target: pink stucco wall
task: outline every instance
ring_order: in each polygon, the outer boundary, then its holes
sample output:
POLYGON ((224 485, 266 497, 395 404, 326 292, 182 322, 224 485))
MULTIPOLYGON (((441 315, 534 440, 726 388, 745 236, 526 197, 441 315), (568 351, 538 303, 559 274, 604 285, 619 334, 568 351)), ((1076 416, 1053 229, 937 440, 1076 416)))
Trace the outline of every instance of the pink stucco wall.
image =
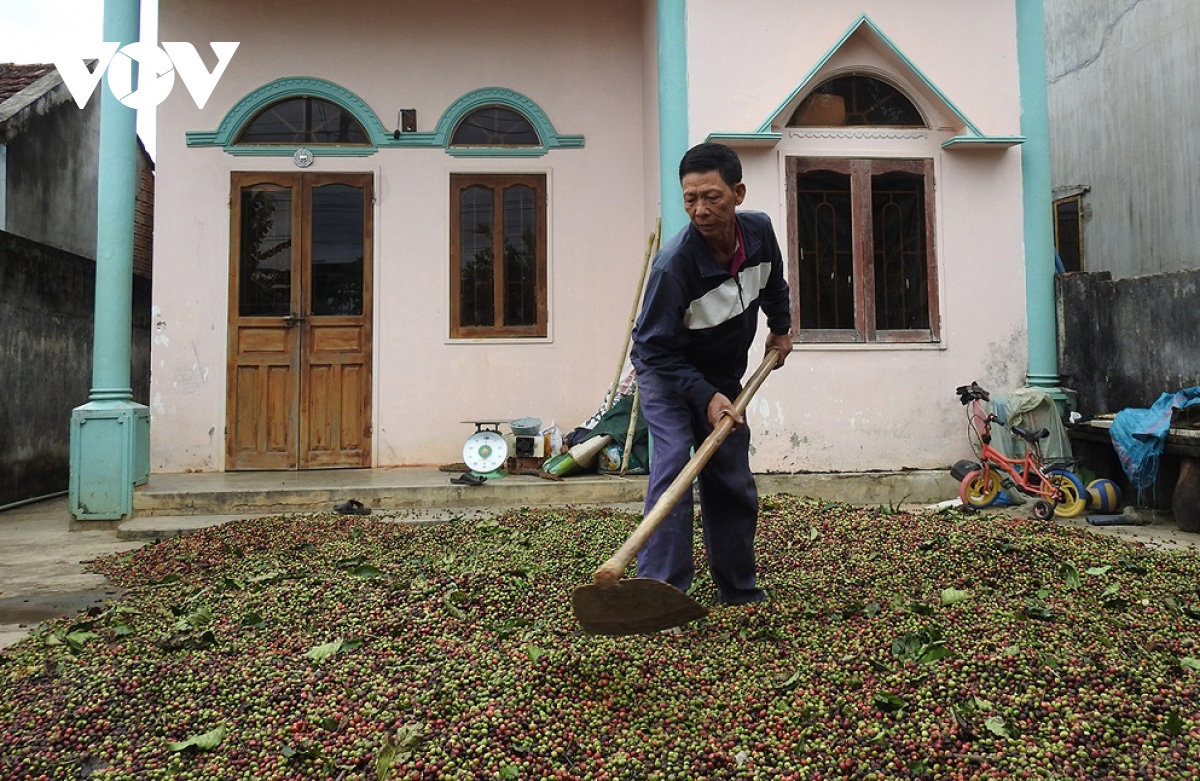
POLYGON ((375 458, 378 466, 460 461, 462 442, 473 430, 464 419, 534 416, 572 428, 595 411, 615 368, 652 218, 645 202, 644 126, 643 8, 636 1, 609 3, 602 13, 549 0, 521 3, 519 8, 479 1, 446 6, 421 2, 364 2, 331 13, 324 3, 242 3, 164 4, 161 37, 195 41, 240 40, 241 46, 203 112, 179 89, 160 110, 156 244, 153 461, 158 471, 223 469, 230 171, 238 170, 296 170, 289 158, 235 158, 216 148, 186 149, 184 132, 214 129, 232 105, 255 88, 279 77, 313 75, 338 83, 364 99, 386 124, 402 106, 418 109, 418 130, 429 131, 450 104, 468 91, 495 86, 516 90, 537 102, 561 133, 584 133, 585 149, 552 151, 542 158, 456 159, 437 149, 388 149, 366 158, 319 158, 310 170, 369 171, 376 174, 375 458), (448 337, 449 239, 449 173, 506 171, 546 173, 550 192, 549 256, 550 338, 533 342, 451 342, 448 337))
MULTIPOLYGON (((831 75, 852 71, 879 74, 901 85, 931 122, 923 139, 903 133, 809 132, 773 126, 785 136, 776 146, 741 148, 748 193, 745 206, 772 214, 781 243, 786 241, 785 157, 926 157, 934 160, 942 336, 938 345, 798 345, 787 366, 768 381, 751 407, 749 420, 755 431, 755 468, 764 471, 843 471, 942 466, 968 453, 965 420, 952 388, 976 378, 1001 392, 1022 386, 1026 365, 1020 147, 983 151, 942 151, 941 143, 962 130, 962 122, 946 108, 951 103, 986 135, 1019 135, 1019 103, 1014 10, 1011 3, 958 3, 939 0, 769 3, 769 12, 739 13, 720 0, 690 0, 689 9, 689 94, 693 143, 713 132, 748 132, 767 120, 863 13, 900 51, 900 57, 877 37, 856 33, 808 83, 813 87, 831 75), (938 88, 932 91, 913 75, 913 66, 938 88)), ((803 94, 781 111, 780 122, 785 121, 803 94)))
MULTIPOLYGON (((436 149, 387 149, 365 158, 318 158, 311 170, 370 171, 376 175, 374 458, 378 466, 458 461, 469 418, 536 416, 569 430, 595 410, 616 366, 648 235, 658 212, 654 2, 637 0, 592 4, 543 0, 501 4, 470 0, 448 6, 410 0, 368 0, 331 12, 325 3, 208 1, 164 4, 160 25, 163 40, 240 40, 241 46, 204 110, 197 110, 184 90, 177 89, 159 111, 155 245, 155 325, 152 392, 152 463, 155 471, 223 470, 230 171, 295 170, 289 158, 233 157, 216 148, 185 148, 185 131, 212 130, 243 95, 280 76, 315 76, 338 83, 364 99, 386 125, 402 106, 418 109, 418 130, 430 130, 449 104, 471 90, 492 86, 513 88, 537 102, 561 133, 584 134, 586 147, 525 159, 453 158, 436 149), (462 171, 546 172, 550 189, 550 338, 531 342, 452 342, 448 337, 449 174, 462 171)), ((831 471, 943 466, 964 455, 966 428, 952 388, 976 378, 1000 391, 1021 385, 1026 362, 1020 150, 943 151, 939 144, 954 133, 943 105, 914 88, 919 107, 940 122, 922 138, 813 137, 788 133, 775 147, 742 149, 749 194, 745 206, 769 212, 786 243, 784 161, 787 155, 927 157, 933 159, 938 192, 936 216, 943 339, 939 345, 801 346, 756 398, 748 418, 755 431, 754 467, 761 471, 831 471)), ((689 0, 689 140, 699 142, 712 132, 752 130, 782 102, 861 13, 866 13, 963 114, 989 135, 1016 135, 1020 126, 1012 2, 852 0, 766 0, 754 4, 689 0)), ((830 65, 896 69, 893 58, 858 40, 830 65)))

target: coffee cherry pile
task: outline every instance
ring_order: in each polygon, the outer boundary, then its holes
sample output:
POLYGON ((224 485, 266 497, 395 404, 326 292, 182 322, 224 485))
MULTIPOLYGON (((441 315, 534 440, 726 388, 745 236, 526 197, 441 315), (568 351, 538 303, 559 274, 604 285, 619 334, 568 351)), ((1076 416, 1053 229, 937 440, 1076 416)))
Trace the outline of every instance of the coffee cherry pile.
MULTIPOLYGON (((773 599, 764 605, 715 609, 679 634, 597 638, 582 633, 571 612, 571 594, 624 540, 641 517, 609 509, 522 510, 428 526, 326 514, 281 516, 235 522, 89 563, 126 590, 117 602, 47 623, 0 655, 0 779, 255 779, 612 779, 678 781, 701 779, 1179 779, 1200 777, 1200 592, 1200 558, 1194 552, 1163 552, 1052 523, 947 510, 923 515, 773 494, 762 499, 757 550, 760 580, 773 599)), ((701 573, 692 595, 704 605, 716 603, 711 578, 701 573)), ((707 572, 697 539, 698 572, 707 572)))

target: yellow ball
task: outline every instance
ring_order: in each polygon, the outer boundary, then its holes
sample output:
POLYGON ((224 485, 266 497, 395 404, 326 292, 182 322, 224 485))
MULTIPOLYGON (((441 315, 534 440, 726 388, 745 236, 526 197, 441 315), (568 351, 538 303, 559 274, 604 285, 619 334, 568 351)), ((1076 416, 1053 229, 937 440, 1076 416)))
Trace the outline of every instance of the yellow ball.
POLYGON ((1094 480, 1087 485, 1088 507, 1102 513, 1117 513, 1120 500, 1120 493, 1114 481, 1102 478, 1094 480))

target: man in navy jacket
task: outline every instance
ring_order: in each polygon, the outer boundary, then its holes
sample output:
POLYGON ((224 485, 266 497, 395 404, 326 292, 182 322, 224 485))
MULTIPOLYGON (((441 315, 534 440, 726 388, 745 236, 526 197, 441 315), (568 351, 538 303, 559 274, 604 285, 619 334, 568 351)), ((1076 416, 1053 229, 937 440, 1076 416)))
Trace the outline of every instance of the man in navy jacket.
MULTIPOLYGON (((778 349, 782 363, 791 350, 789 295, 781 252, 767 214, 735 211, 746 195, 740 160, 731 148, 718 144, 700 144, 687 152, 678 167, 689 225, 665 244, 653 265, 634 335, 632 358, 637 374, 642 411, 653 440, 651 470, 646 507, 648 511, 688 462, 692 448, 698 447, 724 415, 732 416, 737 425, 699 475, 703 537, 720 603, 739 604, 766 601, 766 594, 757 586, 754 553, 758 498, 749 462, 750 430, 731 402, 740 391, 760 309, 768 319, 767 350, 778 349)), ((664 520, 639 554, 637 576, 659 579, 687 592, 694 578, 692 502, 688 493, 664 520)))

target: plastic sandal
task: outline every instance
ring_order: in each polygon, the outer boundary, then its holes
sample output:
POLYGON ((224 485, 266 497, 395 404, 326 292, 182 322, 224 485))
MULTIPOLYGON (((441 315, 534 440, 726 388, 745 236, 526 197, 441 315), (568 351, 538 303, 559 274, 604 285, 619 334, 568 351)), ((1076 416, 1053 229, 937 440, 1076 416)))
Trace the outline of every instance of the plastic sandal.
POLYGON ((487 478, 470 472, 465 472, 459 476, 450 479, 450 482, 455 484, 476 486, 481 485, 485 482, 487 478))
POLYGON ((345 502, 335 505, 334 511, 343 515, 371 515, 371 509, 366 507, 359 501, 355 499, 350 499, 345 502))

